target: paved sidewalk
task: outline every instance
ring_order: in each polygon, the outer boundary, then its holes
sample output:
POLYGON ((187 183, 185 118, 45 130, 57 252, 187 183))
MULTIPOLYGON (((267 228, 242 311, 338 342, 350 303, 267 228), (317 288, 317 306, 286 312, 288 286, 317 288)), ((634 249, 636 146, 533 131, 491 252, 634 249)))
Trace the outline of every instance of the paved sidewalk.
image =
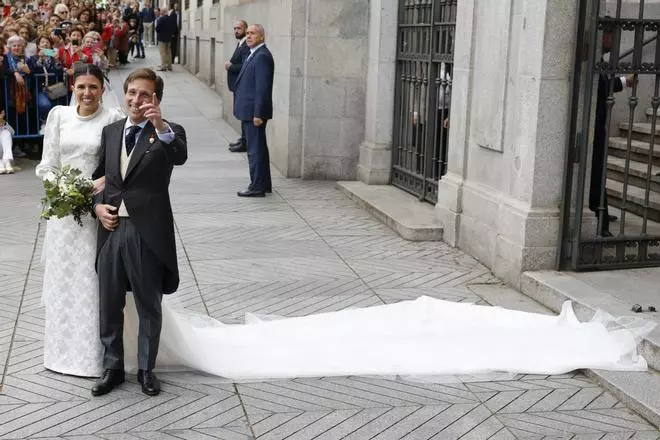
MULTIPOLYGON (((232 384, 198 374, 164 374, 163 393, 153 399, 142 394, 134 378, 106 397, 92 398, 89 389, 93 381, 46 372, 42 367, 43 309, 40 304, 42 273, 40 251, 44 225, 37 222, 41 186, 30 167, 13 176, 0 176, 0 370, 2 385, 0 396, 0 438, 135 439, 412 439, 660 439, 658 431, 584 376, 576 373, 558 376, 519 376, 512 380, 480 383, 416 384, 390 378, 347 377, 286 380, 266 383, 232 384)), ((171 188, 176 223, 182 284, 174 299, 183 307, 207 313, 225 322, 240 322, 247 311, 292 316, 381 304, 428 295, 443 299, 500 305, 543 312, 543 308, 501 284, 476 260, 441 243, 406 242, 355 205, 329 182, 290 180, 274 176, 274 193, 264 199, 239 199, 235 192, 248 184, 246 155, 229 153, 225 145, 237 135, 220 117, 220 98, 194 77, 178 68, 165 76, 164 116, 185 126, 189 137, 189 162, 175 170, 171 188)), ((127 70, 111 75, 117 86, 127 70)))

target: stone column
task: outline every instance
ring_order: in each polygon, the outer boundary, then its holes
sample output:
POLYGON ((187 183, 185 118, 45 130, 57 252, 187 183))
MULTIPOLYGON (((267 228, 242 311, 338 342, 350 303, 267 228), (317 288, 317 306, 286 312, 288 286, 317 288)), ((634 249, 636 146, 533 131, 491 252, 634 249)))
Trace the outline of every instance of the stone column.
POLYGON ((457 30, 450 140, 449 173, 440 182, 437 210, 445 225, 447 241, 458 246, 491 268, 496 275, 517 287, 522 271, 555 268, 560 245, 559 217, 571 95, 570 83, 575 45, 576 11, 578 0, 523 0, 496 4, 488 0, 461 0, 458 5, 457 30))
POLYGON ((458 4, 455 35, 454 60, 452 85, 450 129, 448 145, 447 172, 439 182, 436 212, 444 227, 443 240, 453 246, 458 246, 460 223, 460 215, 462 211, 462 193, 463 183, 466 176, 466 160, 468 148, 469 113, 472 96, 471 82, 473 69, 472 62, 473 41, 472 34, 474 27, 474 13, 476 0, 461 0, 458 4))
POLYGON ((393 30, 397 28, 397 0, 371 0, 369 15, 369 43, 366 103, 365 132, 365 139, 360 146, 358 169, 358 179, 368 184, 385 184, 389 183, 391 173, 394 93, 396 58, 396 46, 397 34, 393 30))

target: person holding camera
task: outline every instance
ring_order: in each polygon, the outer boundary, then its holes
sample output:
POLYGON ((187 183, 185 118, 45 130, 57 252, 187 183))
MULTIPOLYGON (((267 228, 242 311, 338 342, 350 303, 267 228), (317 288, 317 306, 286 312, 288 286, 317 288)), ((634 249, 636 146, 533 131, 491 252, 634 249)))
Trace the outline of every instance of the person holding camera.
POLYGON ((134 51, 138 51, 134 58, 145 58, 144 47, 142 40, 142 25, 139 21, 139 18, 135 18, 133 15, 129 20, 128 28, 129 36, 129 54, 133 57, 134 51))
POLYGON ((69 76, 73 76, 73 67, 75 62, 83 62, 82 43, 83 34, 81 28, 73 28, 70 32, 70 43, 59 49, 57 56, 69 76))
POLYGON ((38 50, 36 55, 28 59, 28 65, 32 71, 39 72, 43 72, 44 70, 49 73, 60 74, 63 70, 62 64, 57 57, 57 50, 53 49, 52 40, 46 35, 41 35, 37 40, 37 44, 38 50))
POLYGON ((44 89, 38 94, 37 99, 38 114, 40 122, 40 127, 44 127, 47 116, 54 105, 45 90, 46 85, 55 83, 62 80, 63 67, 57 56, 57 51, 52 48, 52 42, 48 36, 42 35, 37 39, 38 53, 27 60, 28 66, 32 72, 48 74, 49 76, 46 80, 44 77, 44 89))

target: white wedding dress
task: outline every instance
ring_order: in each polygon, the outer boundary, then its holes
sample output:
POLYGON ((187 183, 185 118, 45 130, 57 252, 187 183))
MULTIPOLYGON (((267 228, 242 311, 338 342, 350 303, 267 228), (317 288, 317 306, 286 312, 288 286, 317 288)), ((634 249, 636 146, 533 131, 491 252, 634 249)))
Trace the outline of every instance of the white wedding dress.
MULTIPOLYGON (((646 360, 637 354, 636 347, 640 340, 654 328, 655 323, 643 319, 617 320, 600 312, 591 322, 580 323, 574 313, 570 302, 566 302, 560 316, 548 316, 493 307, 444 301, 428 297, 421 297, 413 301, 293 318, 247 316, 245 324, 227 325, 206 316, 179 310, 163 305, 163 325, 157 366, 162 370, 193 369, 236 381, 247 381, 315 376, 380 375, 399 375, 414 380, 438 382, 453 381, 462 374, 480 380, 501 376, 497 373, 560 374, 583 368, 629 371, 647 370, 646 360)), ((136 336, 125 334, 125 349, 135 352, 136 336)), ((126 317, 127 328, 138 328, 135 315, 128 313, 126 317)))
MULTIPOLYGON (((79 226, 70 216, 60 219, 52 219, 47 221, 42 258, 45 266, 42 298, 45 310, 44 366, 54 371, 81 376, 98 376, 102 371, 102 347, 99 336, 99 310, 98 283, 95 268, 97 225, 96 220, 90 217, 83 218, 83 227, 79 226)), ((90 179, 99 162, 101 133, 103 127, 123 117, 120 112, 101 107, 94 115, 83 117, 77 114, 76 107, 56 106, 50 111, 45 128, 42 159, 36 170, 36 174, 43 179, 48 178, 54 170, 66 165, 78 168, 90 179)))
MULTIPOLYGON (((620 370, 646 370, 646 361, 635 351, 638 341, 656 325, 643 319, 617 320, 599 313, 591 322, 579 323, 569 302, 557 317, 468 304, 448 302, 426 297, 400 303, 293 318, 248 315, 243 325, 225 325, 212 318, 171 307, 169 295, 163 299, 163 321, 157 370, 196 370, 236 381, 315 376, 358 375, 399 375, 434 381, 448 375, 485 375, 499 372, 541 374, 558 374, 581 368, 620 370)), ((70 218, 48 221, 44 249, 45 263, 43 298, 46 310, 44 361, 46 368, 63 373, 82 376, 98 376, 102 371, 102 348, 99 337, 99 307, 97 279, 94 264, 96 253, 96 220, 87 217, 82 228, 70 218)), ((101 130, 104 126, 124 117, 120 111, 104 109, 87 118, 78 116, 75 107, 55 107, 50 113, 46 127, 43 157, 36 174, 45 179, 53 169, 67 164, 79 168, 89 177, 98 165, 101 130)), ((138 322, 132 295, 128 294, 125 312, 124 344, 126 369, 134 371, 137 358, 138 322)))

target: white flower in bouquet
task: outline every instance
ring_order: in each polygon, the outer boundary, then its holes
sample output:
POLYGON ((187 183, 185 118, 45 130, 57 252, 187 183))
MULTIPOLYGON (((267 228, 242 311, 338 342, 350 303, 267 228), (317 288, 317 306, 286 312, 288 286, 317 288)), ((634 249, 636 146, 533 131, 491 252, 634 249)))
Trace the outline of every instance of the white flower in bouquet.
POLYGON ((91 215, 92 211, 93 197, 93 184, 92 180, 82 175, 82 173, 79 169, 65 166, 54 172, 48 179, 44 180, 45 195, 42 199, 43 209, 40 217, 44 219, 49 219, 54 217, 61 218, 68 216, 73 216, 77 223, 82 227, 82 218, 86 215, 91 215))

